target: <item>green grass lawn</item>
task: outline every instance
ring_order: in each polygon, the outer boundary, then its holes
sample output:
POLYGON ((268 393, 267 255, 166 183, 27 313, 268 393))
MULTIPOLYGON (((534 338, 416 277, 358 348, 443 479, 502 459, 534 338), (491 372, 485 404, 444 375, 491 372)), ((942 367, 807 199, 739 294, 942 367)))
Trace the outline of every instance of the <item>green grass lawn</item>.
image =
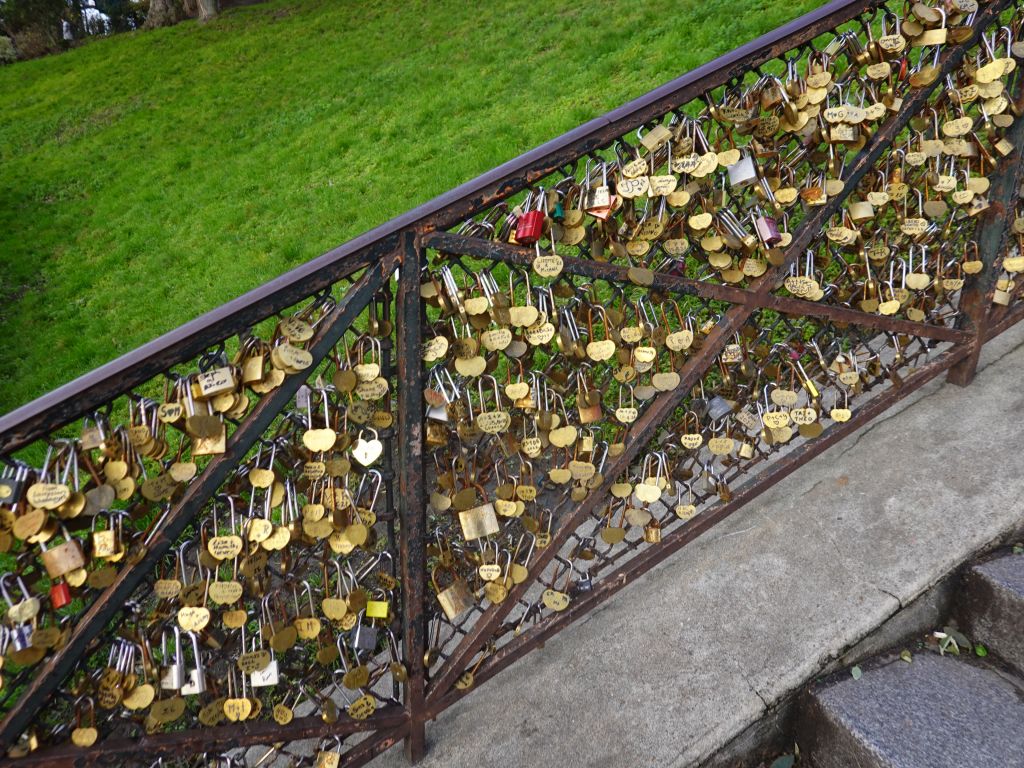
POLYGON ((372 6, 351 0, 282 0, 226 13, 216 21, 99 40, 67 54, 0 68, 0 408, 4 413, 366 230, 817 6, 813 0, 684 0, 677 2, 591 0, 573 4, 519 0, 480 4, 441 0, 372 6))

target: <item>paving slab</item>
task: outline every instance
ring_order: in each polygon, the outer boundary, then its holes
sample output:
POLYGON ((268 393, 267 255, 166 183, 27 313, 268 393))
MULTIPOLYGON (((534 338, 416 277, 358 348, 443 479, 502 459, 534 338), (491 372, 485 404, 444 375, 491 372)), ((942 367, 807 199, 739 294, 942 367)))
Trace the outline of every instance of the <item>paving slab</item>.
POLYGON ((972 641, 982 643, 1020 674, 1024 675, 1024 554, 1006 554, 972 567, 968 573, 960 609, 963 629, 972 641))
POLYGON ((803 755, 813 768, 962 768, 1021 768, 1024 764, 1024 682, 961 660, 926 652, 915 655, 910 664, 895 658, 865 672, 858 681, 845 672, 831 682, 814 687, 797 728, 803 755))
MULTIPOLYGON (((616 766, 689 766, 701 763, 765 713, 767 707, 799 688, 834 658, 961 563, 1024 522, 1019 456, 1022 445, 1024 328, 1017 327, 985 346, 981 369, 972 387, 959 388, 935 381, 783 481, 534 652, 429 723, 426 768, 513 764, 554 764, 562 768, 616 766)), ((406 765, 396 748, 378 759, 379 766, 406 765)))

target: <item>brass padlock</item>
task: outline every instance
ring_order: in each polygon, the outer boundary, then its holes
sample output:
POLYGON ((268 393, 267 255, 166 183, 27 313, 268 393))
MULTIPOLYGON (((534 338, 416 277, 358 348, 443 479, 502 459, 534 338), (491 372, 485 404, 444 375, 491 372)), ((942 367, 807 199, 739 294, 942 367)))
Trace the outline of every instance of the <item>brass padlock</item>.
POLYGON ((460 615, 470 608, 476 603, 465 579, 458 575, 452 570, 437 566, 432 572, 431 579, 436 592, 438 601, 445 615, 449 621, 454 621, 460 615), (451 584, 443 589, 439 586, 437 578, 439 572, 447 572, 453 574, 454 578, 451 584))
POLYGON ((662 539, 662 527, 660 521, 653 519, 644 526, 644 540, 648 543, 660 543, 662 539))
POLYGON ((65 538, 65 542, 54 547, 47 549, 44 543, 40 542, 42 561, 50 578, 56 579, 85 566, 86 560, 79 540, 71 536, 62 524, 61 530, 65 538))
POLYGON ((459 512, 459 518, 463 534, 466 541, 473 541, 499 532, 500 526, 493 503, 487 501, 484 489, 477 484, 476 488, 484 499, 484 503, 469 508, 459 512))

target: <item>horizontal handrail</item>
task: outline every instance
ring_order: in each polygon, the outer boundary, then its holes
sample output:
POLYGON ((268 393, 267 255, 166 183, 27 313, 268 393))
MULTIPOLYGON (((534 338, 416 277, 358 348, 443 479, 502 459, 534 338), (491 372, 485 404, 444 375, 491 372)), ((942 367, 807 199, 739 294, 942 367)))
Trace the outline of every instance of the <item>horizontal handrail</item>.
POLYGON ((762 64, 881 4, 883 0, 834 0, 655 89, 406 212, 239 297, 0 417, 0 455, 8 454, 94 410, 116 396, 193 357, 210 347, 367 266, 385 253, 397 250, 399 233, 412 229, 421 232, 445 229, 518 192, 537 179, 571 163, 628 132, 762 64))

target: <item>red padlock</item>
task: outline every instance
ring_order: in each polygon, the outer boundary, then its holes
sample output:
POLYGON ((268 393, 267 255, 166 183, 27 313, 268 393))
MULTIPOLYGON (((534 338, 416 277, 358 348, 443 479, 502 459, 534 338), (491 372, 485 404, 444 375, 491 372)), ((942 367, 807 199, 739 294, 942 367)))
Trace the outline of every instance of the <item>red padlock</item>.
POLYGON ((537 193, 532 193, 527 199, 526 204, 530 205, 533 194, 537 196, 537 207, 523 213, 518 219, 515 236, 515 240, 522 245, 531 245, 538 242, 543 232, 543 227, 545 219, 545 209, 546 197, 542 187, 537 193))
POLYGON ((70 604, 72 598, 70 588, 64 580, 52 583, 50 587, 50 598, 53 609, 57 610, 70 604))

